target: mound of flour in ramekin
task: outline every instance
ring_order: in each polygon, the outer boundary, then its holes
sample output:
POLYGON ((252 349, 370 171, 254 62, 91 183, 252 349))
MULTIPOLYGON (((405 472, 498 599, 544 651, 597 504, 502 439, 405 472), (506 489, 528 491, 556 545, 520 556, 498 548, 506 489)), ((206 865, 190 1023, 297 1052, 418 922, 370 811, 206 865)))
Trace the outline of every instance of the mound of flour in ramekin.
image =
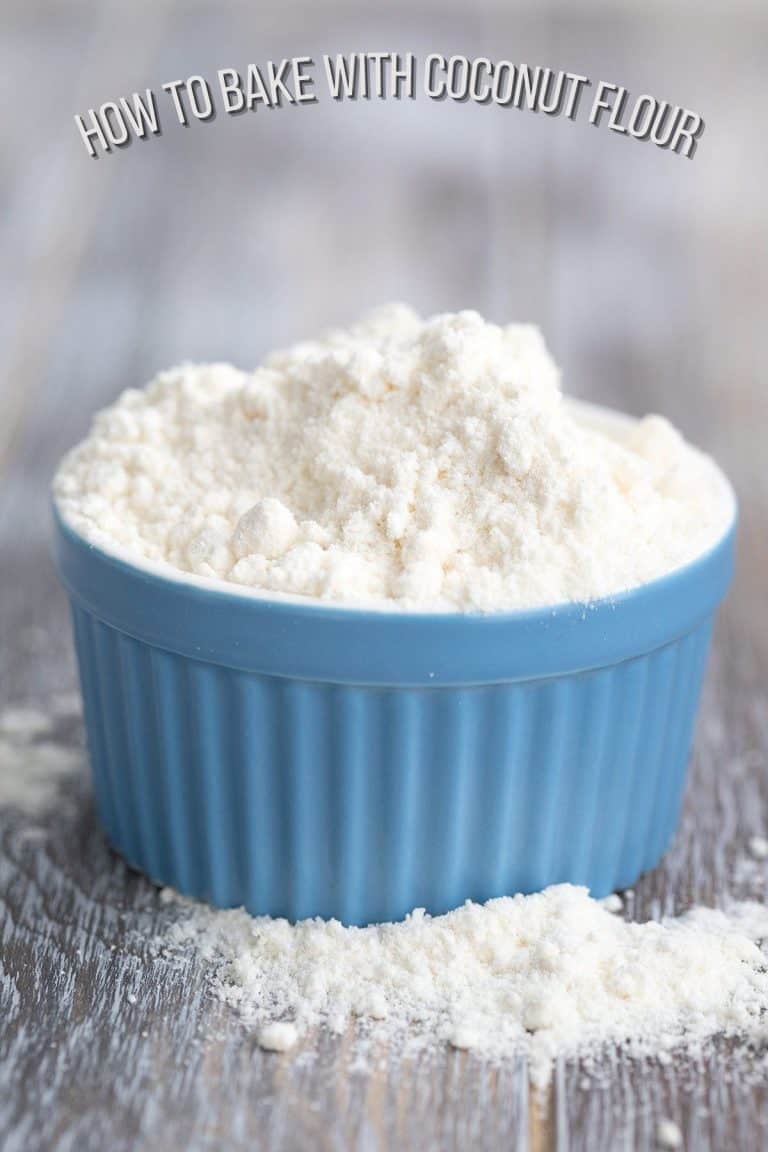
POLYGON ((143 391, 130 390, 96 418, 90 436, 68 455, 55 478, 55 497, 66 520, 90 541, 106 547, 123 546, 136 560, 163 561, 179 570, 276 593, 412 609, 501 610, 598 599, 639 585, 688 562, 717 541, 733 513, 727 489, 712 461, 688 446, 668 422, 654 415, 609 434, 561 397, 557 371, 536 328, 522 325, 495 326, 471 311, 423 319, 397 304, 376 312, 352 328, 277 353, 253 373, 224 365, 185 365, 162 374, 143 391))
POLYGON ((209 963, 214 992, 237 1009, 265 1049, 287 1050, 318 1026, 340 1034, 355 1020, 375 1039, 412 1054, 447 1043, 494 1061, 525 1055, 534 1084, 545 1086, 556 1058, 595 1058, 608 1045, 621 1044, 631 1055, 666 1061, 676 1049, 692 1054, 718 1032, 757 1046, 765 1045, 768 984, 766 959, 757 942, 768 936, 768 912, 763 905, 742 902, 725 912, 697 907, 681 917, 639 924, 627 922, 608 910, 622 907, 617 896, 601 903, 590 898, 585 889, 561 884, 534 895, 499 898, 484 905, 469 904, 437 918, 416 910, 404 922, 356 928, 318 919, 295 923, 183 902, 180 916, 165 933, 163 941, 186 951, 192 945, 209 963))

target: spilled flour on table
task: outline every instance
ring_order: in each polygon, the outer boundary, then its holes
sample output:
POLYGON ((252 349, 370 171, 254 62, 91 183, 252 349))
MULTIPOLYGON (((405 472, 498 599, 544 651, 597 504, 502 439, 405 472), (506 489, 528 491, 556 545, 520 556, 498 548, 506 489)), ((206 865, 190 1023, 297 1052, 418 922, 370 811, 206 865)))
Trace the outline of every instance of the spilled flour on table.
POLYGON ((37 705, 11 707, 0 712, 0 808, 12 807, 30 816, 38 816, 52 806, 57 800, 61 783, 83 770, 84 758, 83 750, 57 739, 57 727, 60 721, 77 716, 78 702, 76 697, 56 696, 45 710, 37 705))
MULTIPOLYGON (((754 1049, 768 1049, 768 958, 760 946, 768 939, 768 906, 754 901, 735 902, 724 910, 696 908, 679 917, 639 924, 624 921, 622 899, 616 894, 597 902, 584 889, 562 884, 530 896, 505 897, 480 905, 470 903, 439 918, 417 910, 401 923, 355 928, 316 919, 297 923, 249 915, 242 910, 220 911, 182 899, 167 888, 160 894, 178 913, 157 941, 163 952, 195 950, 203 961, 215 995, 235 1009, 265 1051, 285 1053, 302 1046, 305 1036, 319 1028, 341 1035, 354 1023, 363 1042, 360 1059, 378 1043, 411 1057, 448 1045, 496 1062, 524 1056, 534 1085, 545 1088, 557 1058, 579 1058, 591 1067, 605 1049, 619 1044, 628 1055, 668 1063, 679 1054, 697 1057, 713 1036, 733 1037, 754 1049)), ((33 817, 49 810, 61 797, 60 784, 83 770, 83 750, 64 742, 67 721, 77 718, 78 698, 61 697, 46 704, 0 710, 0 808, 13 807, 33 817)), ((735 861, 734 882, 748 869, 753 889, 767 867, 766 837, 745 837, 742 855, 735 861)))
POLYGON ((359 928, 314 919, 293 925, 284 920, 252 917, 241 910, 217 911, 183 902, 180 918, 169 928, 172 942, 182 947, 193 944, 212 966, 215 993, 235 1008, 265 1049, 286 1051, 318 1025, 339 1034, 356 1020, 371 1038, 398 1044, 410 1055, 444 1043, 495 1060, 524 1055, 534 1084, 546 1086, 555 1058, 595 1056, 608 1045, 622 1043, 632 1056, 668 1059, 674 1049, 696 1052, 714 1034, 736 1035, 757 1046, 768 1040, 768 973, 760 942, 768 936, 768 909, 757 903, 740 903, 726 912, 698 907, 680 917, 641 924, 625 922, 582 888, 562 884, 530 896, 495 899, 484 905, 469 904, 438 918, 416 910, 404 922, 359 928))

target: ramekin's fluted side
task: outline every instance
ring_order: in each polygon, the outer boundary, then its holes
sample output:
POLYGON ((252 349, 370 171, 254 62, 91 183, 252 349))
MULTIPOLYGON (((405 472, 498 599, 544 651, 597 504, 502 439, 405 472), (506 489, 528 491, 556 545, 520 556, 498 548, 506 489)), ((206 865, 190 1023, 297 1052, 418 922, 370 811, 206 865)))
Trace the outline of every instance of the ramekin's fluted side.
POLYGON ((630 884, 660 858, 676 826, 712 617, 687 634, 648 654, 597 670, 529 681, 469 686, 397 687, 338 684, 243 671, 169 652, 114 629, 76 603, 72 603, 97 806, 110 839, 127 860, 157 881, 221 905, 243 904, 252 912, 296 919, 320 914, 354 924, 400 918, 417 905, 438 914, 466 900, 536 890, 561 880, 587 885, 597 897, 630 884))

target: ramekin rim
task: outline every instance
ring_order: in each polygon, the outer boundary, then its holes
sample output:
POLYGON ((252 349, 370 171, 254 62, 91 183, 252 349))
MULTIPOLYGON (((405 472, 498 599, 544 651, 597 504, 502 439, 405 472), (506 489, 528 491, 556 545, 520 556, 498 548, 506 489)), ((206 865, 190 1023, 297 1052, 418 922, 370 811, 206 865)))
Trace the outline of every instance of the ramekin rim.
MULTIPOLYGON (((534 618, 549 619, 573 612, 595 611, 602 607, 615 610, 616 606, 655 590, 661 591, 667 581, 682 578, 686 572, 706 563, 707 558, 718 550, 736 530, 739 517, 738 499, 729 478, 714 458, 686 440, 689 450, 706 461, 711 468, 730 511, 730 516, 723 530, 707 547, 689 560, 650 580, 592 600, 561 601, 527 608, 479 609, 401 609, 389 601, 343 602, 297 594, 283 593, 241 585, 219 578, 211 578, 185 572, 168 563, 137 558, 120 545, 106 545, 90 540, 73 525, 59 506, 55 493, 50 492, 55 522, 83 545, 111 563, 140 578, 151 578, 168 585, 267 608, 300 610, 321 616, 352 620, 370 616, 400 620, 444 620, 446 624, 466 620, 493 620, 533 624, 534 618)), ((592 415, 600 424, 636 424, 640 418, 618 409, 578 397, 564 397, 567 404, 592 415)))
POLYGON ((171 565, 148 560, 139 562, 120 546, 109 548, 88 539, 69 522, 53 496, 52 505, 54 523, 80 545, 135 578, 155 581, 179 589, 180 593, 186 590, 265 609, 286 610, 331 619, 360 620, 369 616, 400 621, 442 621, 453 624, 465 620, 493 621, 531 625, 538 619, 547 620, 571 613, 595 612, 605 608, 614 611, 619 606, 657 592, 705 565, 708 559, 734 536, 738 525, 739 509, 734 490, 724 473, 717 469, 730 498, 731 515, 724 529, 709 546, 686 562, 648 581, 593 600, 567 601, 528 608, 491 610, 401 610, 386 603, 345 603, 313 597, 275 593, 265 594, 261 590, 218 579, 203 577, 175 569, 171 565))

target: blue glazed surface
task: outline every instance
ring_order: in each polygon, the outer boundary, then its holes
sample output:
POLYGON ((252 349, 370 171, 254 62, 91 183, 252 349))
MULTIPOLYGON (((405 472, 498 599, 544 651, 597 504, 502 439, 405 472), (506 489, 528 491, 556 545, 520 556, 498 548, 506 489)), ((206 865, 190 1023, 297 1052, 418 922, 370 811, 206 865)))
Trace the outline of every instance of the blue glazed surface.
POLYGON ((395 614, 266 601, 147 572, 90 546, 56 519, 56 565, 71 596, 97 807, 111 842, 135 867, 189 895, 292 919, 318 915, 355 923, 399 919, 417 905, 437 914, 462 903, 566 881, 588 885, 597 897, 629 884, 658 861, 675 830, 714 611, 731 580, 734 530, 697 562, 643 588, 591 606, 487 616, 395 614))

